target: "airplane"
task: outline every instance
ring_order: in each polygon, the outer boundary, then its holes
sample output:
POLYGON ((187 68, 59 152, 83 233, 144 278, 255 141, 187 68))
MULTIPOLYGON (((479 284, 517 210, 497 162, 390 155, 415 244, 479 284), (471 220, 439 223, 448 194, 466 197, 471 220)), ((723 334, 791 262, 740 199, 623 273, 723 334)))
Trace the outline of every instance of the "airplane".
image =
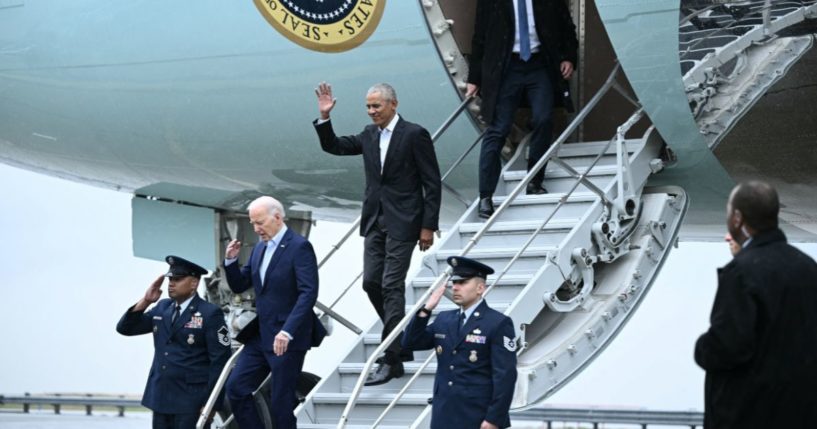
MULTIPOLYGON (((339 133, 357 132, 365 122, 362 96, 371 84, 385 80, 397 88, 400 114, 435 131, 454 118, 435 143, 442 171, 454 166, 447 182, 443 214, 448 228, 434 253, 414 275, 411 302, 416 302, 442 272, 434 258, 468 249, 504 264, 515 258, 486 248, 492 238, 502 250, 508 236, 539 228, 511 199, 525 176, 512 169, 525 157, 524 111, 506 150, 507 216, 485 231, 473 220, 477 155, 464 152, 478 142, 483 126, 477 104, 463 98, 473 19, 474 2, 354 0, 257 0, 252 4, 110 4, 92 0, 56 4, 27 0, 0 1, 0 161, 9 165, 132 194, 134 255, 160 261, 170 246, 209 267, 217 267, 226 237, 251 238, 242 211, 258 195, 273 194, 287 205, 290 221, 306 233, 313 219, 353 220, 359 212, 363 180, 358 160, 323 155, 310 122, 318 115, 313 90, 319 81, 330 81, 339 100, 332 119, 339 133), (466 243, 475 237, 486 239, 473 247, 466 243)), ((777 187, 786 205, 783 216, 790 239, 814 242, 813 155, 808 146, 814 125, 808 118, 815 99, 813 73, 795 71, 812 60, 815 1, 741 1, 701 0, 634 2, 621 0, 569 1, 580 36, 580 61, 571 88, 579 113, 556 118, 565 130, 609 81, 619 94, 604 98, 564 137, 558 158, 582 158, 572 169, 589 164, 587 152, 611 143, 605 155, 629 155, 632 169, 605 158, 607 182, 587 183, 563 166, 547 166, 555 174, 552 189, 569 200, 578 191, 590 214, 577 226, 555 216, 556 229, 583 232, 582 238, 568 232, 546 243, 519 274, 510 269, 495 293, 526 332, 528 360, 519 355, 525 379, 517 388, 514 409, 534 407, 585 367, 614 337, 637 307, 675 239, 721 240, 725 197, 735 181, 750 177, 768 180, 777 187), (646 260, 643 284, 634 290, 617 289, 593 295, 646 260), (673 216, 651 213, 652 189, 661 189, 673 216), (518 281, 532 285, 510 293, 518 281), (640 238, 660 245, 638 247, 640 238), (615 209, 622 222, 609 220, 615 209), (532 295, 543 298, 528 307, 532 295)), ((344 363, 308 397, 299 411, 305 415, 356 395, 349 379, 367 366, 344 363), (341 400, 321 390, 336 381, 345 391, 341 400)), ((363 352, 363 361, 374 355, 377 345, 364 333, 350 354, 363 352)), ((526 207, 560 204, 557 200, 516 198, 526 207)), ((334 409, 329 419, 365 419, 334 409)), ((422 426, 425 410, 413 421, 422 426)))

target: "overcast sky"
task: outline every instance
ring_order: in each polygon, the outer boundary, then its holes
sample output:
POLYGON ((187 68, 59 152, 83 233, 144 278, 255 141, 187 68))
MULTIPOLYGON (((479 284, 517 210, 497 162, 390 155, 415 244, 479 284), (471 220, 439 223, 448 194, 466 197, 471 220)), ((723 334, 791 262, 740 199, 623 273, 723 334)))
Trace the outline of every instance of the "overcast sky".
MULTIPOLYGON (((6 239, 0 250, 4 278, 0 285, 5 305, 0 317, 6 345, 0 355, 0 394, 76 392, 141 394, 153 353, 150 335, 126 338, 115 333, 115 325, 121 314, 141 296, 151 280, 165 271, 167 265, 130 256, 130 195, 69 182, 0 165, 0 214, 6 239)), ((683 243, 672 253, 663 270, 634 317, 601 356, 567 386, 548 400, 550 405, 590 405, 646 407, 654 409, 702 409, 703 374, 691 359, 695 338, 706 329, 716 283, 715 269, 730 259, 725 245, 718 243, 683 243)), ((355 238, 349 250, 351 256, 341 256, 322 276, 321 300, 328 303, 358 272, 348 269, 349 264, 359 264, 360 240, 355 238)), ((354 287, 349 305, 340 307, 341 313, 364 326, 375 317, 359 287, 354 287)), ((320 258, 346 229, 345 225, 319 222, 311 237, 320 258)), ((352 336, 339 327, 323 348, 347 342, 352 336)), ((326 370, 326 364, 313 360, 306 365, 318 374, 326 370)), ((805 245, 805 249, 813 256, 817 253, 816 245, 805 245)))

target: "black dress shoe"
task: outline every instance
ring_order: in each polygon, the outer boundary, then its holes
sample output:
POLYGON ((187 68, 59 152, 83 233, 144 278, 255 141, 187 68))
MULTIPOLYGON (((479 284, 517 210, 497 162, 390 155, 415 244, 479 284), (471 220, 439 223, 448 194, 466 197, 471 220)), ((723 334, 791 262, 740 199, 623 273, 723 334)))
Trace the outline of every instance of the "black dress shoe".
POLYGON ((394 378, 401 378, 404 374, 404 368, 402 362, 395 363, 397 364, 380 363, 376 369, 371 373, 369 375, 364 385, 367 386, 373 386, 386 383, 394 378))
POLYGON ((492 197, 488 197, 484 198, 481 198, 479 202, 478 213, 478 217, 485 219, 489 219, 494 212, 494 206, 492 201, 492 197))
POLYGON ((539 195, 548 193, 548 191, 540 184, 536 184, 538 183, 530 182, 526 187, 526 194, 529 195, 539 195))

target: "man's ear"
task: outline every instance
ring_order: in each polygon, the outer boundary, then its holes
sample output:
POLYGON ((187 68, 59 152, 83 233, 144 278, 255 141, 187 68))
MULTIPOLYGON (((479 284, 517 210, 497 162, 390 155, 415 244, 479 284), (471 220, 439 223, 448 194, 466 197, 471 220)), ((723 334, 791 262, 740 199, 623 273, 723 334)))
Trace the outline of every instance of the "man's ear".
POLYGON ((739 228, 743 223, 742 215, 741 211, 736 209, 733 213, 732 219, 733 223, 734 228, 739 228))

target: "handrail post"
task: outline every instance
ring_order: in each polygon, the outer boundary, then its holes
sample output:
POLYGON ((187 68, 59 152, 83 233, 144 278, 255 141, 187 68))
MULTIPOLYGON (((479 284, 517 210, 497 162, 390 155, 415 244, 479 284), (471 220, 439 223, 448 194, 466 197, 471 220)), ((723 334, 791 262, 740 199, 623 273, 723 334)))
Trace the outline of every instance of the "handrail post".
POLYGON ((217 380, 205 405, 202 410, 196 425, 196 429, 202 429, 209 418, 210 414, 214 408, 221 391, 230 373, 235 366, 235 362, 243 350, 245 346, 241 345, 237 351, 229 358, 217 380))
POLYGON ((771 10, 771 0, 765 0, 763 12, 762 14, 763 18, 763 32, 765 37, 768 37, 770 34, 771 10))

